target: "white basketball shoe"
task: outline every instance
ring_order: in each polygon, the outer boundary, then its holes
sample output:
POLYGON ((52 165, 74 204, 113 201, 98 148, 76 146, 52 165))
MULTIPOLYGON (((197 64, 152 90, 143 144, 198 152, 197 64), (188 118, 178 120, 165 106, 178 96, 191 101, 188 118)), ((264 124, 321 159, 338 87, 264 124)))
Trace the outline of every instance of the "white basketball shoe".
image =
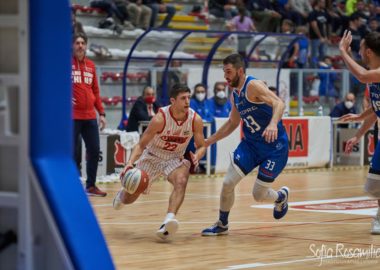
POLYGON ((158 231, 156 233, 157 237, 158 237, 163 240, 167 240, 170 237, 175 234, 178 229, 179 224, 177 220, 175 219, 169 219, 166 223, 162 224, 158 231))

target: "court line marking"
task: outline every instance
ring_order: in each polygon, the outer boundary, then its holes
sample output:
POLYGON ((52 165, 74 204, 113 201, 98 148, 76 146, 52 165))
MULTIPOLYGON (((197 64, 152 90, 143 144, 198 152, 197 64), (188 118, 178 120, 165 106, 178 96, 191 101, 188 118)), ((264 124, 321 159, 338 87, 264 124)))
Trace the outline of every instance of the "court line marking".
MULTIPOLYGON (((268 263, 261 263, 261 262, 246 264, 227 266, 227 268, 223 268, 219 270, 230 270, 245 269, 249 269, 262 267, 275 266, 290 264, 309 261, 317 261, 335 259, 343 258, 346 256, 343 254, 341 255, 332 256, 328 256, 321 258, 317 257, 301 259, 292 260, 268 263)), ((369 255, 378 255, 377 252, 370 252, 369 255)))

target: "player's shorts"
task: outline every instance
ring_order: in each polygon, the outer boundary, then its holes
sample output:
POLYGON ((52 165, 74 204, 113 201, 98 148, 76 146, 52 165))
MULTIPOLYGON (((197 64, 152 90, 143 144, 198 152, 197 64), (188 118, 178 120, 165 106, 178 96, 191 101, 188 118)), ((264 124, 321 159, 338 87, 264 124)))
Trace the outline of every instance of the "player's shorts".
POLYGON ((182 158, 173 158, 166 160, 156 156, 152 153, 145 149, 143 153, 136 163, 136 167, 144 171, 148 174, 150 183, 148 187, 144 193, 148 193, 153 182, 159 178, 162 175, 166 177, 172 172, 176 169, 184 165, 185 166, 190 169, 190 161, 182 158))
POLYGON ((380 199, 380 143, 378 143, 376 147, 375 152, 372 158, 368 175, 367 180, 365 186, 365 191, 372 195, 373 196, 380 199))
POLYGON ((247 141, 243 139, 236 149, 233 154, 233 162, 240 170, 244 175, 248 174, 258 166, 259 166, 258 179, 270 183, 274 181, 276 177, 280 174, 285 167, 287 163, 288 157, 288 140, 286 134, 280 137, 275 143, 271 144, 266 144, 260 143, 254 144, 247 141))

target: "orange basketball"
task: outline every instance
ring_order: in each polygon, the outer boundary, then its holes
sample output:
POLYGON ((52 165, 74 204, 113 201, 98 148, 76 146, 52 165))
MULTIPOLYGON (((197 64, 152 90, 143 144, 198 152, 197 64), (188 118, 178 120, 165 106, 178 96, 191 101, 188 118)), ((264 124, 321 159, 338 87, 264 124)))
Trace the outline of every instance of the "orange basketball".
POLYGON ((146 172, 137 168, 132 168, 127 171, 121 180, 122 185, 127 193, 132 194, 139 194, 143 192, 148 186, 149 182, 149 178, 146 172))

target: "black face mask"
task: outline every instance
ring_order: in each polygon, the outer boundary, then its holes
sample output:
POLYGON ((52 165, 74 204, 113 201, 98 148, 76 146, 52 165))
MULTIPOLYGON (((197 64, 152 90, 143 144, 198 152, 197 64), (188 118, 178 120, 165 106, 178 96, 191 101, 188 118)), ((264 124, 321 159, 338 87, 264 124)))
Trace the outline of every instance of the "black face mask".
POLYGON ((227 98, 220 98, 215 96, 215 98, 214 96, 216 104, 218 104, 220 106, 224 105, 227 101, 227 98))

